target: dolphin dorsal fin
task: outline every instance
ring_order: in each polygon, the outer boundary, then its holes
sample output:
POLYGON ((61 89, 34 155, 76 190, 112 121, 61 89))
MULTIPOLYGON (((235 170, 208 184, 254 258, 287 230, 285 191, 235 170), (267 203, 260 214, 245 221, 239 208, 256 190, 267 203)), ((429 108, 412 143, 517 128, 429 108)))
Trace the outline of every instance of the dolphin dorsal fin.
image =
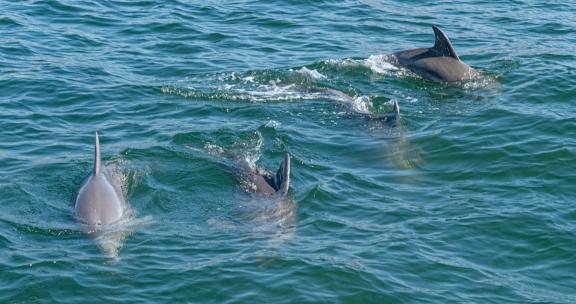
POLYGON ((100 155, 100 150, 99 137, 97 131, 95 134, 95 152, 94 171, 94 176, 95 176, 99 175, 100 171, 101 164, 100 155))
POLYGON ((286 153, 283 161, 280 165, 275 177, 275 182, 276 188, 275 186, 276 191, 283 195, 287 194, 289 189, 290 183, 290 167, 291 169, 290 160, 290 154, 286 153))
POLYGON ((391 127, 396 127, 400 125, 400 107, 398 101, 394 101, 393 106, 393 112, 384 116, 386 124, 391 127))
POLYGON ((435 35, 435 43, 432 49, 437 54, 442 56, 451 57, 457 60, 460 60, 451 43, 447 36, 442 30, 437 27, 433 25, 432 27, 434 31, 435 35))
POLYGON ((395 118, 395 119, 399 119, 400 117, 400 109, 398 101, 394 101, 393 110, 395 118))

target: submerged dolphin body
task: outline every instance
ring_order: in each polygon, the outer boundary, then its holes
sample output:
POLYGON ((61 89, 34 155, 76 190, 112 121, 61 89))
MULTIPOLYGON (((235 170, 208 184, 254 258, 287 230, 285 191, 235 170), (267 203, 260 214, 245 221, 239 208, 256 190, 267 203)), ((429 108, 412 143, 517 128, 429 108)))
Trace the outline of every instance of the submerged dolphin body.
MULTIPOLYGON (((397 127, 400 123, 400 107, 397 101, 394 101, 392 105, 392 112, 381 115, 377 115, 369 113, 361 112, 356 112, 366 117, 370 120, 383 122, 390 127, 397 127)), ((335 89, 329 88, 309 88, 308 90, 311 92, 319 92, 328 94, 333 95, 340 101, 349 104, 354 104, 357 99, 341 91, 335 89)))
POLYGON ((99 138, 96 132, 95 141, 95 160, 93 172, 88 176, 79 190, 75 204, 75 214, 83 223, 90 226, 94 229, 101 225, 107 225, 116 223, 121 220, 126 207, 126 203, 120 187, 115 184, 106 167, 101 164, 99 138))
POLYGON ((392 54, 395 58, 395 64, 408 69, 426 79, 436 82, 442 82, 449 83, 469 80, 479 75, 476 71, 460 60, 451 43, 446 34, 436 26, 432 26, 435 34, 435 43, 433 47, 429 48, 420 48, 397 52, 392 54))
POLYGON ((297 214, 298 204, 289 196, 291 165, 291 155, 286 153, 276 173, 272 174, 260 168, 243 157, 225 152, 221 150, 214 151, 225 160, 243 190, 251 195, 243 194, 237 197, 236 207, 231 210, 229 219, 223 218, 213 218, 207 221, 211 225, 228 228, 245 229, 249 236, 253 236, 257 239, 267 238, 270 246, 277 246, 292 238, 296 229, 297 214), (232 160, 232 164, 227 162, 232 160))
POLYGON ((290 171, 291 167, 290 160, 290 154, 286 153, 282 162, 276 174, 273 175, 258 169, 250 169, 249 165, 244 163, 242 170, 241 177, 252 185, 252 190, 256 193, 260 193, 266 195, 275 195, 286 196, 290 186, 290 171))
POLYGON ((272 246, 277 246, 290 239, 294 234, 296 227, 298 205, 292 199, 288 194, 290 183, 290 154, 286 153, 276 174, 270 174, 258 168, 241 168, 242 171, 239 177, 243 183, 248 183, 247 191, 255 193, 253 195, 242 197, 239 201, 237 217, 244 223, 248 223, 255 235, 260 238, 262 233, 271 237, 268 242, 272 246))

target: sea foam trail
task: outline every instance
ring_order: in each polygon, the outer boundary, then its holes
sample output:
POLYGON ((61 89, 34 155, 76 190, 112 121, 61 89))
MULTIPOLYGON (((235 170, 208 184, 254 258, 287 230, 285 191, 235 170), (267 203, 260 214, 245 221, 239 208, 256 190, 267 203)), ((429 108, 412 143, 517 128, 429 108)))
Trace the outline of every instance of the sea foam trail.
POLYGON ((331 84, 329 77, 315 69, 304 67, 294 69, 258 71, 245 74, 233 73, 226 75, 216 75, 211 77, 220 84, 205 88, 203 83, 196 83, 200 80, 192 78, 175 84, 162 87, 162 93, 179 95, 191 99, 201 99, 216 100, 221 99, 260 103, 315 100, 334 100, 347 105, 350 111, 362 114, 370 114, 373 107, 370 97, 356 94, 351 95, 337 89, 324 87, 326 83, 331 84))

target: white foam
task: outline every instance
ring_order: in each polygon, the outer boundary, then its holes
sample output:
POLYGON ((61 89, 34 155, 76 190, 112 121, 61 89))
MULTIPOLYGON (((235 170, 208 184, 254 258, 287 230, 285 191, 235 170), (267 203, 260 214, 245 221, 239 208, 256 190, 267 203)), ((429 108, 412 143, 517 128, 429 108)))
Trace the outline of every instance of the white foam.
POLYGON ((375 73, 388 75, 400 69, 391 63, 396 59, 391 55, 372 55, 364 60, 364 65, 369 68, 375 73))
POLYGON ((211 155, 223 155, 224 153, 224 149, 221 147, 217 145, 210 143, 206 143, 203 149, 211 155))
POLYGON ((279 101, 305 100, 318 98, 322 95, 318 93, 308 93, 299 91, 297 86, 295 84, 283 85, 279 85, 277 81, 271 81, 270 84, 260 85, 254 88, 233 88, 229 90, 235 93, 246 94, 251 101, 256 102, 279 101))
POLYGON ((365 114, 371 114, 370 109, 372 108, 372 104, 369 97, 365 96, 361 96, 354 98, 354 99, 352 103, 352 110, 358 113, 365 114))
POLYGON ((338 101, 342 103, 349 104, 351 109, 355 112, 362 114, 370 114, 373 106, 371 99, 367 96, 360 96, 354 97, 350 96, 343 92, 336 90, 329 90, 335 96, 338 101))
POLYGON ((249 143, 248 144, 250 145, 247 150, 245 154, 245 158, 246 162, 250 165, 251 169, 256 167, 256 163, 259 159, 261 156, 261 149, 263 144, 263 140, 262 136, 260 132, 256 131, 257 139, 255 144, 249 143))
POLYGON ((483 75, 479 72, 477 72, 477 73, 471 80, 464 83, 463 84, 463 88, 467 90, 490 89, 496 89, 497 87, 498 86, 493 86, 497 83, 496 81, 496 77, 483 75))
POLYGON ((297 72, 304 75, 316 80, 323 80, 327 78, 327 77, 316 70, 314 69, 309 69, 305 67, 300 68, 302 69, 295 71, 297 72))
POLYGON ((255 81, 255 77, 253 76, 245 76, 247 77, 243 77, 242 80, 245 83, 254 83, 255 81))
POLYGON ((275 120, 272 120, 268 121, 265 125, 266 127, 270 127, 275 129, 281 124, 277 121, 275 120))

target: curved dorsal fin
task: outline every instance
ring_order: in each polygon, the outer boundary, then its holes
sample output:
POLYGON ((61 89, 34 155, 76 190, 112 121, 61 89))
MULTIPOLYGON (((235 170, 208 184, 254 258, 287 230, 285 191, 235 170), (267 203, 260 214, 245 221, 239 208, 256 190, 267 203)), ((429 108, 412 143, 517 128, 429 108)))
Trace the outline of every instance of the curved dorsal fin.
POLYGON ((287 194, 289 189, 290 183, 290 168, 291 170, 290 161, 290 154, 287 152, 284 157, 284 159, 279 168, 276 174, 275 179, 275 183, 276 185, 275 190, 283 195, 287 194))
POLYGON ((95 134, 95 154, 94 169, 94 173, 93 171, 94 176, 97 176, 100 172, 101 163, 100 158, 100 152, 99 137, 97 131, 95 134))
POLYGON ((457 60, 460 60, 451 43, 446 34, 441 30, 437 27, 433 25, 432 27, 434 31, 435 35, 435 43, 432 49, 435 53, 441 56, 451 57, 457 60))
POLYGON ((393 110, 395 118, 395 119, 399 119, 400 117, 400 109, 399 105, 397 101, 394 101, 393 110))

